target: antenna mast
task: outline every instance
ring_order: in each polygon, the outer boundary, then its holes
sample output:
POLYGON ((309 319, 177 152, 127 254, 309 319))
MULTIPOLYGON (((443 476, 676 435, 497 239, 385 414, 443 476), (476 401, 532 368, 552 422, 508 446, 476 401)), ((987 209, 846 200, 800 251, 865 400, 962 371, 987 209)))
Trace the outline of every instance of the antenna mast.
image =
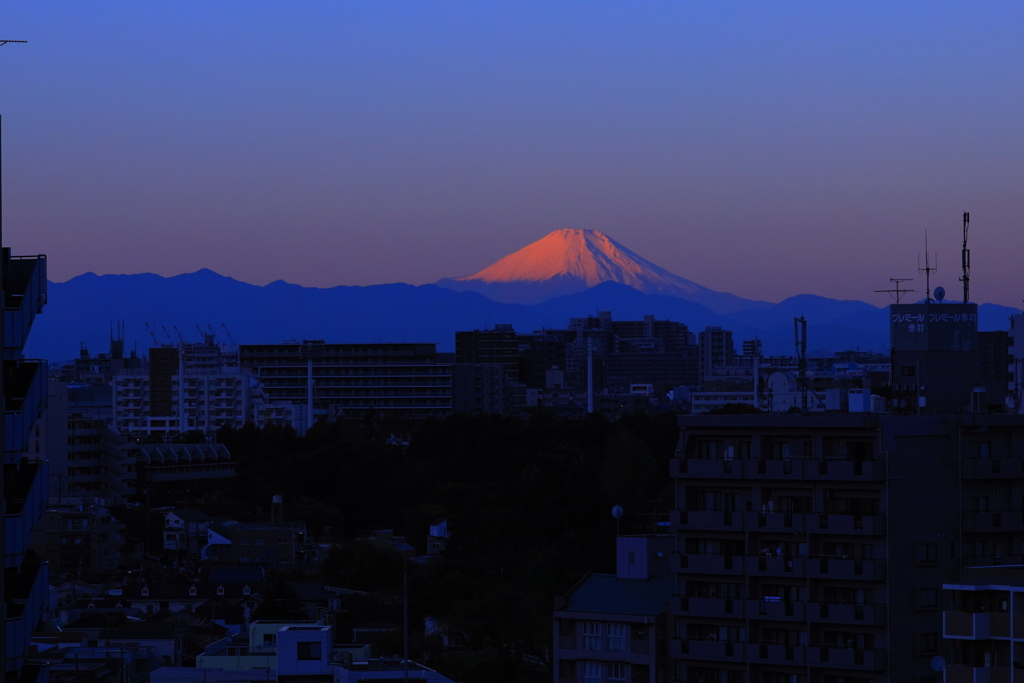
POLYGON ((913 292, 916 290, 908 289, 901 289, 900 284, 903 282, 911 281, 914 279, 908 278, 890 278, 889 281, 895 284, 895 288, 887 290, 873 290, 878 293, 888 293, 893 294, 897 304, 899 304, 902 296, 909 292, 913 292))
POLYGON ((960 280, 963 284, 964 299, 963 303, 969 303, 970 258, 970 252, 968 248, 969 212, 963 212, 963 233, 962 264, 963 274, 960 280))
MULTIPOLYGON (((937 265, 931 268, 930 264, 928 246, 928 235, 926 229, 926 235, 925 266, 922 268, 920 264, 920 253, 918 257, 918 272, 924 272, 926 276, 926 303, 932 303, 932 292, 930 286, 930 273, 937 271, 937 265)), ((936 265, 937 263, 937 253, 936 255, 936 265)))
POLYGON ((798 360, 799 381, 802 389, 802 412, 806 413, 808 409, 807 400, 807 363, 806 359, 807 341, 807 320, 802 316, 799 318, 794 318, 794 334, 795 344, 798 360))

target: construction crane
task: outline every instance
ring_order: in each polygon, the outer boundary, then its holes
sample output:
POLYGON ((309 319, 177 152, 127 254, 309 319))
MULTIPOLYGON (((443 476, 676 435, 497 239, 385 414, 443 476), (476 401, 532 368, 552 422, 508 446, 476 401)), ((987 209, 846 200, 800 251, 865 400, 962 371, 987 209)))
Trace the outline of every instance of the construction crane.
POLYGON ((231 343, 237 351, 239 347, 237 343, 226 326, 226 324, 222 323, 222 326, 227 336, 231 343))
POLYGON ((155 331, 148 322, 143 323, 153 340, 154 347, 160 347, 163 345, 158 341, 157 335, 155 331))

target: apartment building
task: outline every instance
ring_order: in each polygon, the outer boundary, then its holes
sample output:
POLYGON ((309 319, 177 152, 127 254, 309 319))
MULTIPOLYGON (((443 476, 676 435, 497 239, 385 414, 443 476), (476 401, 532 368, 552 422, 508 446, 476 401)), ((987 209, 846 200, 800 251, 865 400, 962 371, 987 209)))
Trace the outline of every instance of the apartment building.
POLYGON ((212 436, 223 425, 238 429, 248 421, 256 421, 261 409, 267 403, 257 378, 236 368, 182 368, 179 363, 171 363, 167 358, 161 359, 153 356, 170 356, 176 349, 152 349, 149 371, 145 373, 123 374, 113 379, 114 425, 121 433, 139 438, 154 436, 165 437, 188 431, 200 431, 212 436))
POLYGON ((45 511, 33 531, 31 547, 49 563, 52 571, 71 575, 116 569, 124 542, 125 525, 114 518, 108 508, 95 506, 68 506, 64 507, 53 507, 45 511))
POLYGON ((28 548, 33 530, 46 506, 48 497, 48 469, 46 458, 29 459, 28 446, 37 420, 45 409, 47 393, 47 365, 45 361, 24 359, 23 350, 36 315, 41 313, 47 294, 46 257, 41 255, 20 257, 12 256, 8 248, 3 248, 0 254, 3 312, 3 368, 2 385, 5 413, 2 430, 4 447, 3 494, 5 517, 3 541, 5 558, 3 592, 5 619, 4 655, 6 680, 33 681, 45 676, 45 671, 37 665, 26 663, 31 631, 48 611, 48 563, 28 548))
POLYGON ((671 514, 677 549, 674 559, 678 593, 674 601, 673 680, 693 682, 880 683, 899 682, 940 683, 931 660, 952 655, 942 638, 942 615, 939 597, 944 584, 956 581, 965 567, 1024 563, 1024 422, 1014 415, 976 414, 921 416, 854 414, 801 415, 681 416, 681 439, 671 470, 676 486, 676 510, 671 514))
POLYGON ((656 683, 665 681, 669 650, 669 604, 676 585, 670 575, 669 558, 674 545, 672 535, 622 536, 616 539, 616 574, 589 574, 567 593, 555 599, 553 643, 553 667, 555 683, 600 682, 656 683))
POLYGON ((943 634, 953 659, 935 660, 936 668, 944 669, 945 683, 974 683, 979 680, 994 683, 1018 683, 1024 679, 1024 565, 974 567, 966 570, 960 580, 943 586, 944 590, 943 634))
POLYGON ((48 459, 51 492, 57 505, 71 504, 73 498, 100 499, 102 505, 124 504, 137 490, 134 447, 101 416, 104 412, 102 405, 95 409, 92 400, 81 402, 82 394, 91 399, 97 386, 77 387, 50 377, 48 384, 48 401, 44 414, 34 427, 29 444, 29 456, 34 459, 48 459))
POLYGON ((415 420, 449 415, 452 410, 452 362, 439 362, 435 344, 328 344, 319 339, 310 341, 267 345, 240 345, 239 356, 241 369, 251 373, 262 384, 268 401, 273 404, 289 403, 308 406, 306 414, 309 425, 321 418, 340 417, 363 417, 368 409, 381 414, 415 420))

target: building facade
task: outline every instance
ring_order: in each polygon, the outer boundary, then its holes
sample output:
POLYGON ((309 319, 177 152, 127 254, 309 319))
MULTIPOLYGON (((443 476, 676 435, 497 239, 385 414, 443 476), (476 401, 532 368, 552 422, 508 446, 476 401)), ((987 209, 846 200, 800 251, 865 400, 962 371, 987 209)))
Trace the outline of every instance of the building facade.
POLYGON ((0 256, 3 308, 3 369, 2 390, 4 405, 3 438, 4 447, 3 496, 5 515, 3 538, 5 561, 3 587, 3 602, 5 613, 5 636, 4 640, 5 678, 9 681, 34 681, 45 675, 39 667, 26 663, 31 633, 48 614, 48 563, 29 548, 33 530, 48 502, 48 467, 45 458, 30 459, 27 449, 37 421, 45 409, 47 393, 47 365, 45 361, 25 359, 23 350, 35 316, 42 311, 47 296, 46 256, 12 257, 9 248, 3 248, 0 256))
POLYGON ((956 580, 964 567, 1020 563, 1024 539, 1024 468, 1024 422, 1011 415, 966 414, 942 416, 856 415, 800 415, 682 416, 680 446, 672 466, 677 498, 671 521, 676 532, 673 667, 675 681, 823 683, 941 682, 931 665, 934 657, 952 655, 942 640, 942 614, 939 598, 943 584, 956 580))
POLYGON ((315 340, 299 343, 240 346, 240 367, 259 379, 269 402, 274 404, 287 403, 312 406, 306 413, 310 425, 321 418, 340 417, 363 417, 368 411, 413 420, 448 416, 452 410, 452 363, 438 362, 435 344, 329 344, 315 340))

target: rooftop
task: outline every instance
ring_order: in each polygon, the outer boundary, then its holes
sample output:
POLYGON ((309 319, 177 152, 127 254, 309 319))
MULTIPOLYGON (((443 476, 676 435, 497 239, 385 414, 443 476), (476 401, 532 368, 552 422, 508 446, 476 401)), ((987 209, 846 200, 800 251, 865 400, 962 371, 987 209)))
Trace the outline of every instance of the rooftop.
POLYGON ((620 579, 614 574, 591 574, 565 597, 565 606, 558 611, 571 612, 586 612, 598 614, 615 614, 645 616, 657 616, 666 610, 670 597, 676 590, 676 583, 674 579, 620 579))

